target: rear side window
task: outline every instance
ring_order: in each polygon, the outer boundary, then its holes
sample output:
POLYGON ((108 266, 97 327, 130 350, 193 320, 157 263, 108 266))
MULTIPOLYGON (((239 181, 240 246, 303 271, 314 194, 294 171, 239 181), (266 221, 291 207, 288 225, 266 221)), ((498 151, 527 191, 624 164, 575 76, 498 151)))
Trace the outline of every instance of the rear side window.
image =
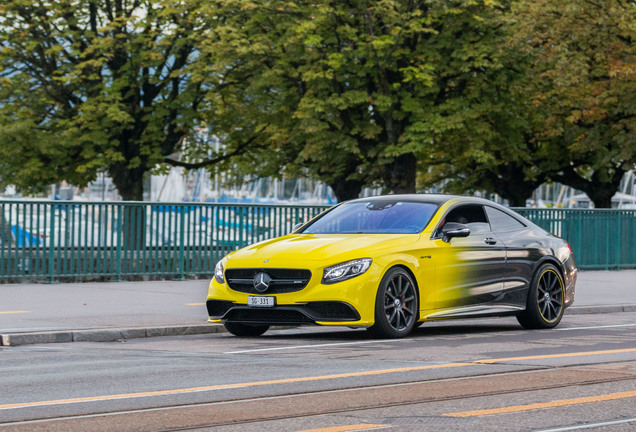
POLYGON ((525 228, 525 225, 524 225, 516 219, 502 211, 488 206, 485 207, 493 232, 506 232, 519 230, 525 228))

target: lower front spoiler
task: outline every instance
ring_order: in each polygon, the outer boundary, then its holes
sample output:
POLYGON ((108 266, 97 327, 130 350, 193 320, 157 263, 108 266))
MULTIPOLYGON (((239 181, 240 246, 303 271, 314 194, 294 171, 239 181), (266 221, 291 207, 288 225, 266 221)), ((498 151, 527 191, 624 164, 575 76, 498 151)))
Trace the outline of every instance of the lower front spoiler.
POLYGON ((273 325, 292 325, 315 324, 319 322, 336 322, 344 324, 360 320, 360 316, 353 306, 343 302, 333 301, 309 302, 305 304, 293 305, 282 305, 271 307, 251 307, 243 304, 239 304, 229 301, 208 299, 206 303, 210 319, 241 323, 273 325))

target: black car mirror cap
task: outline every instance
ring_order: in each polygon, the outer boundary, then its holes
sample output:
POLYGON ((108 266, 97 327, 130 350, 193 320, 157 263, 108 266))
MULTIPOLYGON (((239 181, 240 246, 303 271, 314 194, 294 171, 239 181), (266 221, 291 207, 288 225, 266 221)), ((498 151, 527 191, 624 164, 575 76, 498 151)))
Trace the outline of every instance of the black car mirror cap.
POLYGON ((467 225, 459 223, 453 222, 448 222, 443 226, 442 231, 442 240, 445 242, 450 242, 452 238, 459 237, 466 237, 470 235, 470 229, 467 225))

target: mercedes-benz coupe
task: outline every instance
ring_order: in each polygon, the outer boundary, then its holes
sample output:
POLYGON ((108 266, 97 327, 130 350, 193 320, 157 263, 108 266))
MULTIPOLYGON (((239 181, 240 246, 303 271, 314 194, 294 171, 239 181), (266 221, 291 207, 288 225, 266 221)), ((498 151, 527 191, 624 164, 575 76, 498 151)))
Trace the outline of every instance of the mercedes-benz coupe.
POLYGON ((362 327, 383 338, 404 337, 420 324, 432 320, 486 316, 514 315, 522 326, 530 329, 555 327, 574 298, 577 270, 572 252, 566 241, 547 232, 508 208, 484 199, 445 195, 412 194, 380 196, 343 202, 324 212, 287 235, 248 246, 229 254, 219 262, 209 288, 207 306, 210 322, 222 322, 230 333, 239 336, 259 336, 273 325, 310 325, 362 327))

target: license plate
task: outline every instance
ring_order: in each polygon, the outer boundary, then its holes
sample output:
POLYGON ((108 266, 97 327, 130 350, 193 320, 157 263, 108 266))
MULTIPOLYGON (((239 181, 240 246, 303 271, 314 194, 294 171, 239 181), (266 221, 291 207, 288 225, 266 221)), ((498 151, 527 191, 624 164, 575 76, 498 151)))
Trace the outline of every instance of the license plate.
POLYGON ((275 297, 271 296, 248 296, 248 303, 247 301, 248 306, 257 307, 271 307, 275 306, 275 297))

